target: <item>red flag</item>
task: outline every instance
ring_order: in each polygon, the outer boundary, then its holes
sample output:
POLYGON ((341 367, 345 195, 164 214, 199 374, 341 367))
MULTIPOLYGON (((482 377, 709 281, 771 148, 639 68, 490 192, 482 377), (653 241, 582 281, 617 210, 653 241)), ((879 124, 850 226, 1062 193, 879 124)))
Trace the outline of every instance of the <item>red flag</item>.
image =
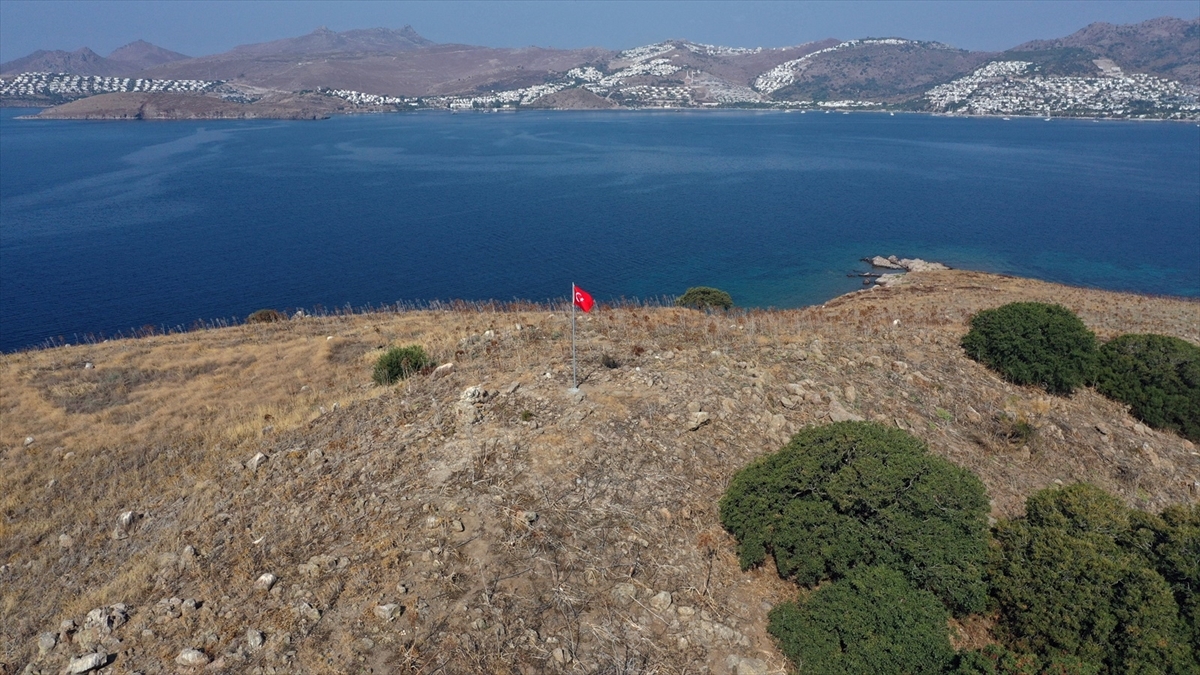
POLYGON ((585 312, 590 312, 594 305, 594 301, 591 295, 582 289, 573 285, 574 295, 573 303, 585 312))

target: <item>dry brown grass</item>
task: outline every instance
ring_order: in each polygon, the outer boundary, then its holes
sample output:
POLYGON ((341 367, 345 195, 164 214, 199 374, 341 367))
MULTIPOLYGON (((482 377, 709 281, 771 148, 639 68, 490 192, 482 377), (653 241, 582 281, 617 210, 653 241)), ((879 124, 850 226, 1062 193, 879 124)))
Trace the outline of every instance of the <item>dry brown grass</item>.
MULTIPOLYGON (((1160 332, 1200 343, 1200 303, 1117 294, 962 272, 913 275, 897 288, 852 294, 811 309, 710 315, 672 308, 615 308, 581 318, 582 401, 570 396, 569 316, 543 307, 494 313, 470 309, 316 318, 0 356, 0 513, 0 663, 56 671, 83 646, 71 642, 37 658, 36 635, 104 604, 127 603, 131 620, 110 635, 115 671, 174 672, 173 657, 184 647, 200 648, 231 672, 544 672, 667 673, 724 672, 729 654, 765 659, 782 673, 783 661, 764 630, 767 609, 794 591, 768 568, 740 572, 729 536, 719 527, 715 503, 732 473, 804 425, 823 422, 835 397, 853 413, 910 429, 936 452, 981 474, 999 517, 1018 514, 1026 494, 1057 481, 1093 481, 1145 509, 1196 499, 1200 455, 1179 437, 1138 429, 1120 406, 1087 391, 1066 399, 1007 384, 962 355, 958 342, 973 311, 1023 298, 1065 303, 1105 338, 1124 332, 1160 332), (370 385, 371 363, 385 345, 421 343, 436 360, 458 364, 448 378, 415 377, 389 389, 370 385), (142 514, 122 540, 112 538, 116 517, 126 509, 142 514), (476 384, 492 393, 478 405, 460 406, 459 393, 476 384), (375 618, 372 608, 389 602, 405 608, 390 624, 375 618), (270 594, 252 589, 253 580, 268 570, 281 578, 270 594), (199 600, 199 607, 169 619, 171 597, 199 600), (690 407, 711 412, 712 422, 689 432, 690 407), (662 589, 673 594, 673 606, 662 611, 649 600, 662 589), (248 627, 266 634, 262 650, 246 647, 248 627), (636 589, 628 603, 613 596, 616 583, 636 589), (245 465, 260 450, 270 458, 255 471, 245 465), (798 384, 812 401, 788 390, 798 384)), ((988 622, 970 619, 957 628, 965 645, 986 642, 988 622)))

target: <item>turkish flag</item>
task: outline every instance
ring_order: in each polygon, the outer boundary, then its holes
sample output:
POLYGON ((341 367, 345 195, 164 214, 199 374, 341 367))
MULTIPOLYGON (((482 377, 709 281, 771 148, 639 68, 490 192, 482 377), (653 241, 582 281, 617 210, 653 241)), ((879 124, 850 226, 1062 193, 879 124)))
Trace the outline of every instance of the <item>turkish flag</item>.
POLYGON ((594 301, 591 295, 582 289, 573 285, 574 298, 573 299, 575 307, 576 305, 585 312, 590 312, 594 305, 594 301))

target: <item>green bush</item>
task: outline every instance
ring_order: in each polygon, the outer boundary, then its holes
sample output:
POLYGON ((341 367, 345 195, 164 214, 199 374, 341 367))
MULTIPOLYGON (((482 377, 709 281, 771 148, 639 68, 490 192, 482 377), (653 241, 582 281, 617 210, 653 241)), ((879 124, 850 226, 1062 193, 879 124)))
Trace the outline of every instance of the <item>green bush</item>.
POLYGON ((994 531, 996 543, 989 569, 993 595, 999 610, 997 634, 1011 649, 1034 654, 1048 664, 1044 672, 1054 672, 1054 664, 1071 672, 1120 673, 1196 673, 1192 652, 1172 589, 1136 541, 1145 541, 1152 532, 1132 526, 1139 521, 1117 498, 1089 485, 1080 484, 1058 489, 1044 490, 1028 498, 1025 518, 998 524, 994 531))
POLYGON ((931 591, 958 615, 982 610, 985 603, 986 525, 988 502, 983 485, 975 475, 927 452, 925 445, 902 430, 864 422, 845 422, 804 429, 777 453, 762 458, 736 473, 720 503, 721 524, 737 538, 742 568, 758 565, 771 552, 780 575, 806 585, 843 577, 860 566, 887 565, 904 572, 915 587, 931 591))
POLYGON ((1193 654, 1200 658, 1200 503, 1189 506, 1174 506, 1166 508, 1160 516, 1138 511, 1130 512, 1131 530, 1126 546, 1144 552, 1155 569, 1169 584, 1179 608, 1184 631, 1191 645, 1193 654))
POLYGON ((1016 384, 1041 386, 1051 393, 1070 394, 1075 388, 1089 383, 1094 376, 1097 350, 1095 336, 1074 314, 1062 306, 1033 302, 1010 303, 994 309, 980 311, 971 318, 971 330, 962 338, 962 345, 969 357, 989 367, 1016 384))
POLYGON ((269 323, 282 321, 286 320, 286 316, 280 312, 274 309, 260 309, 250 314, 246 319, 246 323, 269 323))
POLYGON ((1200 443, 1200 348, 1179 338, 1150 334, 1146 335, 1123 335, 1100 347, 1097 390, 1106 396, 1129 405, 1134 415, 1152 427, 1175 432, 1200 443))
POLYGON ((936 674, 944 672, 955 656, 948 637, 946 609, 933 594, 913 587, 901 573, 885 567, 862 567, 834 583, 824 585, 799 603, 781 603, 770 612, 768 630, 776 639, 785 655, 806 674, 819 675, 877 673, 936 674))
POLYGON ((687 289, 683 295, 676 299, 677 306, 699 309, 707 309, 716 308, 729 309, 733 307, 732 297, 726 292, 712 287, 692 287, 687 289))
POLYGON ((376 383, 382 385, 390 385, 398 380, 403 379, 431 365, 432 361, 426 354, 423 348, 418 345, 411 345, 406 347, 393 347, 379 357, 374 367, 373 378, 376 383))

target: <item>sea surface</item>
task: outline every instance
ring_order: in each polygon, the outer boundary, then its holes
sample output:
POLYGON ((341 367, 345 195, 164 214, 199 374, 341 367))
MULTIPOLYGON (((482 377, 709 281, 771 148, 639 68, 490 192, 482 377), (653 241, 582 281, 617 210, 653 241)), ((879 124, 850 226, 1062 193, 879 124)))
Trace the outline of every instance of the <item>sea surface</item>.
POLYGON ((0 109, 0 351, 151 326, 170 328, 220 318, 242 318, 258 308, 337 308, 440 299, 566 299, 573 281, 600 300, 678 294, 694 284, 722 287, 742 306, 790 307, 816 303, 863 286, 846 273, 864 269, 860 257, 891 254, 1078 285, 1161 294, 1200 296, 1200 128, 1193 124, 1071 120, 951 118, 914 115, 751 112, 446 114, 428 113, 340 117, 324 121, 87 122, 18 120, 32 110, 0 109))

